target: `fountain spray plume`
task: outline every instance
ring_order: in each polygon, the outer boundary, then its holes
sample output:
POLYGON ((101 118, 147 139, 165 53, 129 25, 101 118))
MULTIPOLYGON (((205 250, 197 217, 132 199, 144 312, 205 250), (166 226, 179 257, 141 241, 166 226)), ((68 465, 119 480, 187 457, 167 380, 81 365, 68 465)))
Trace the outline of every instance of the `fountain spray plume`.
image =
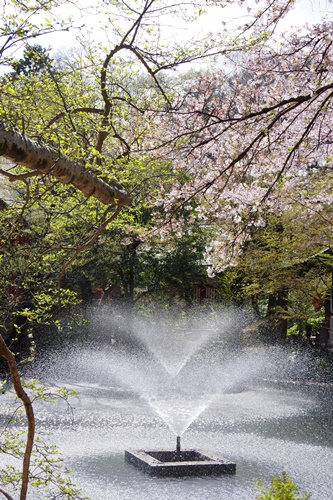
POLYGON ((208 311, 189 310, 186 314, 172 314, 170 309, 165 312, 160 312, 157 317, 145 319, 141 315, 127 314, 126 310, 102 307, 90 312, 90 333, 86 341, 86 348, 82 347, 78 350, 76 356, 71 353, 66 362, 66 370, 62 371, 71 382, 80 384, 90 381, 106 388, 119 388, 136 394, 146 402, 179 439, 194 421, 209 407, 217 396, 228 390, 232 391, 235 385, 243 383, 244 379, 251 377, 248 359, 235 354, 235 347, 239 347, 235 330, 241 330, 243 318, 239 311, 229 308, 212 309, 208 311))
POLYGON ((209 313, 200 311, 193 309, 182 315, 173 314, 171 310, 161 313, 156 317, 148 319, 137 318, 133 335, 143 343, 151 354, 155 357, 172 377, 176 377, 188 363, 192 356, 196 354, 206 345, 213 340, 225 336, 232 331, 233 316, 231 312, 226 310, 220 315, 215 310, 209 313))

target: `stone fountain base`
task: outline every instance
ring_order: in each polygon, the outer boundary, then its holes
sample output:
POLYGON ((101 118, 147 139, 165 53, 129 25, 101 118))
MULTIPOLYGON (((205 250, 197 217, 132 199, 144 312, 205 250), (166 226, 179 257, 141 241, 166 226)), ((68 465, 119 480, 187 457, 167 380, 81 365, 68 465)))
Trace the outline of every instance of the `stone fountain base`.
POLYGON ((129 451, 125 450, 125 460, 142 471, 150 475, 160 477, 206 476, 210 475, 233 474, 236 472, 236 464, 227 460, 223 457, 214 453, 198 450, 170 451, 129 451))

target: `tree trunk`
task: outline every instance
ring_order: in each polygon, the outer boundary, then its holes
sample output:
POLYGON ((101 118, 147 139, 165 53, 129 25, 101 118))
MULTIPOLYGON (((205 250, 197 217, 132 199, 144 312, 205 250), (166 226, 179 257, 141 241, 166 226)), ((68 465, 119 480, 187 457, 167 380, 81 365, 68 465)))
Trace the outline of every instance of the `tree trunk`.
MULTIPOLYGON (((29 481, 30 460, 34 441, 35 427, 35 422, 34 413, 31 400, 24 390, 22 386, 16 362, 14 356, 8 348, 2 336, 0 334, 0 354, 6 361, 9 367, 12 382, 17 396, 23 403, 28 423, 28 427, 26 447, 23 460, 20 500, 26 500, 29 481)), ((7 499, 11 497, 7 495, 7 499)), ((6 494, 2 491, 6 495, 6 494)))
MULTIPOLYGON (((32 170, 36 171, 36 174, 49 174, 53 176, 63 184, 71 184, 81 191, 88 197, 92 196, 107 205, 128 205, 131 201, 127 192, 119 183, 115 182, 108 184, 84 167, 78 164, 74 163, 64 156, 60 155, 50 147, 31 140, 22 134, 12 130, 8 130, 4 124, 0 122, 0 155, 5 157, 16 163, 24 166, 32 170)), ((11 180, 15 180, 13 175, 11 180)))
MULTIPOLYGON (((287 337, 288 321, 285 317, 281 317, 281 312, 280 312, 276 327, 276 335, 278 340, 281 341, 285 341, 287 337)), ((287 309, 288 301, 288 291, 285 289, 278 292, 278 303, 279 311, 283 311, 287 309)))
POLYGON ((269 296, 267 314, 267 318, 270 320, 271 328, 275 335, 277 340, 281 342, 285 341, 287 336, 288 320, 281 315, 282 311, 286 309, 288 302, 288 290, 280 290, 277 294, 269 296))
POLYGON ((135 239, 131 242, 133 243, 128 244, 126 248, 129 253, 129 268, 128 277, 129 295, 128 293, 129 303, 132 308, 133 307, 134 301, 135 278, 135 266, 137 255, 137 247, 139 246, 140 242, 140 241, 135 239))

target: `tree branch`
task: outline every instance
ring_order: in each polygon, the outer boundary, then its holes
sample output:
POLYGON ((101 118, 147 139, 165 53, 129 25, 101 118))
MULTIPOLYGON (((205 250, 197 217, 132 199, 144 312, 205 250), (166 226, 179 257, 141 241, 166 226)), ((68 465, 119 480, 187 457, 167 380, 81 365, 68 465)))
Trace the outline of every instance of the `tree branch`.
POLYGON ((19 180, 23 180, 28 178, 33 177, 37 175, 40 175, 40 172, 36 170, 31 171, 33 172, 28 172, 20 174, 12 174, 6 170, 0 169, 0 174, 4 176, 9 178, 10 182, 15 182, 19 180))
POLYGON ((73 162, 66 157, 59 154, 48 146, 31 140, 23 134, 6 128, 4 124, 0 122, 0 155, 5 157, 18 164, 26 167, 41 174, 50 174, 63 184, 71 184, 88 197, 92 196, 107 205, 113 205, 117 204, 121 206, 130 204, 131 200, 129 195, 125 189, 117 182, 107 183, 83 166, 73 162))
POLYGON ((67 111, 63 111, 54 116, 47 124, 46 127, 47 128, 51 127, 53 124, 65 116, 69 114, 81 113, 102 114, 104 113, 104 110, 99 108, 89 107, 81 107, 77 108, 69 109, 67 111))
MULTIPOLYGON (((25 500, 27 496, 27 492, 29 481, 30 460, 34 441, 35 427, 35 421, 32 403, 29 397, 23 388, 21 382, 15 359, 12 353, 7 346, 2 336, 0 334, 0 356, 4 358, 8 365, 10 372, 12 383, 17 396, 23 402, 28 424, 27 439, 23 462, 22 478, 20 500, 25 500)), ((7 495, 1 490, 2 494, 7 495)), ((6 497, 11 500, 10 496, 6 497)))
POLYGON ((102 223, 91 237, 83 244, 79 247, 71 249, 73 253, 72 257, 66 263, 63 267, 59 275, 58 282, 58 289, 60 290, 61 286, 61 282, 66 270, 69 266, 76 258, 79 253, 88 248, 96 241, 98 237, 107 226, 111 222, 118 216, 122 208, 121 206, 118 206, 113 214, 102 223))
POLYGON ((14 498, 7 493, 2 489, 0 487, 0 493, 2 493, 5 497, 8 500, 14 500, 14 498))

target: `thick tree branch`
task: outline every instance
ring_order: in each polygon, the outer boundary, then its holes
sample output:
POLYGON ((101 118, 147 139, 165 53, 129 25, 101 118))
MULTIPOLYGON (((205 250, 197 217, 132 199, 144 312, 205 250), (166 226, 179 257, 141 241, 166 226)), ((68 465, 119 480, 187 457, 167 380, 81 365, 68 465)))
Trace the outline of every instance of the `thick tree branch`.
POLYGON ((88 197, 92 196, 107 205, 113 205, 117 204, 121 206, 130 204, 131 200, 127 192, 119 183, 115 182, 108 184, 83 166, 70 161, 67 157, 60 155, 50 147, 33 141, 22 134, 15 131, 6 129, 5 125, 0 122, 0 155, 41 174, 50 174, 63 184, 71 184, 88 197))

